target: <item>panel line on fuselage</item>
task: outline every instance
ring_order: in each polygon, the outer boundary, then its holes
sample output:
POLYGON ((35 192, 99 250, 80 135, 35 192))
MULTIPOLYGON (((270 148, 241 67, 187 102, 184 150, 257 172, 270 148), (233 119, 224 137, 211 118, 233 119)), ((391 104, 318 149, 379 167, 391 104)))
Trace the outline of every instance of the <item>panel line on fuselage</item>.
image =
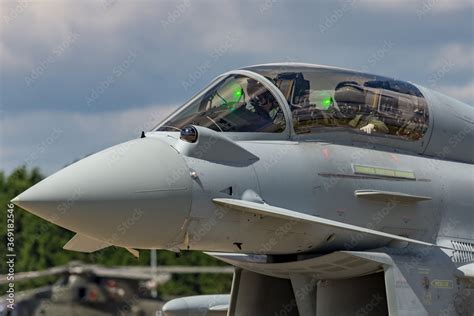
POLYGON ((381 176, 375 176, 355 174, 348 174, 326 173, 318 173, 319 176, 326 177, 348 178, 353 179, 368 179, 379 180, 400 181, 431 182, 431 180, 429 179, 415 179, 401 178, 385 176, 379 175, 381 176))

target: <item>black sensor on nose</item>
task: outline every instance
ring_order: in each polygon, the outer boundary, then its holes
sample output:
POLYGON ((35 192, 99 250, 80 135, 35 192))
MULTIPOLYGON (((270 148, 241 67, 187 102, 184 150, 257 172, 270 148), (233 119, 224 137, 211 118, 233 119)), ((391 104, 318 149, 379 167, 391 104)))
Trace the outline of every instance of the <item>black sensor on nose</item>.
POLYGON ((195 127, 193 126, 186 126, 181 130, 180 139, 184 141, 186 141, 192 143, 196 142, 198 138, 198 133, 195 127))

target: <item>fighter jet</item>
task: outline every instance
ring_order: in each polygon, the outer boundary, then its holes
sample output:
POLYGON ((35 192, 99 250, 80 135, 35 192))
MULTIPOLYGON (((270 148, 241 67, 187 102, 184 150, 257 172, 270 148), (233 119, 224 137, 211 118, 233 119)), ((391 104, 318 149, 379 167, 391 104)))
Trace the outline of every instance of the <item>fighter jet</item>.
POLYGON ((471 106, 422 86, 387 77, 333 67, 295 63, 253 65, 220 75, 199 93, 155 127, 138 138, 91 155, 57 172, 15 198, 12 202, 32 213, 76 233, 64 249, 91 252, 113 245, 126 248, 136 255, 139 249, 197 250, 205 252, 236 267, 231 293, 212 305, 208 297, 195 297, 168 303, 164 309, 165 315, 194 315, 203 307, 231 315, 472 315, 474 311, 474 197, 473 140, 474 112, 471 106))

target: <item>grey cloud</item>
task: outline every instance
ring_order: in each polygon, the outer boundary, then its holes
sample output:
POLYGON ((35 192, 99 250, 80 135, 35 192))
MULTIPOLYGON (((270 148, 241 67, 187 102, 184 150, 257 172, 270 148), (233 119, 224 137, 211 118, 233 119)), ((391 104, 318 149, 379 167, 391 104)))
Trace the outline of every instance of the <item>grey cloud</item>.
POLYGON ((472 9, 472 1, 468 0, 458 0, 454 1, 450 0, 385 0, 381 1, 377 0, 355 0, 366 7, 373 10, 389 11, 398 10, 406 12, 411 12, 420 15, 428 14, 431 10, 436 13, 458 11, 468 9, 472 9))
POLYGON ((433 60, 431 66, 432 69, 437 69, 443 66, 447 59, 453 61, 453 68, 460 70, 464 70, 472 72, 474 69, 474 43, 467 44, 453 43, 449 43, 439 49, 437 56, 433 60))

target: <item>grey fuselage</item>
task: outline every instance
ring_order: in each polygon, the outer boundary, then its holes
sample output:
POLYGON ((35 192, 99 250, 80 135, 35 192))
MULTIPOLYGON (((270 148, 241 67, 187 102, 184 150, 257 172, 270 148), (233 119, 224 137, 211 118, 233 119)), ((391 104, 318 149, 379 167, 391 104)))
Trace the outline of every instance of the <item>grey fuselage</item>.
MULTIPOLYGON (((249 189, 257 193, 266 203, 308 214, 435 243, 445 239, 469 242, 473 240, 472 220, 473 216, 473 166, 469 164, 439 160, 430 158, 320 142, 301 142, 250 141, 238 143, 261 159, 254 164, 246 167, 222 165, 196 159, 186 159, 188 166, 198 174, 200 182, 193 182, 192 199, 189 227, 190 249, 254 253, 269 253, 280 254, 313 251, 325 246, 324 242, 318 243, 313 241, 325 241, 331 232, 308 231, 303 223, 288 224, 269 219, 217 209, 212 203, 212 198, 229 196, 227 188, 232 188, 232 196, 240 197, 249 189), (432 198, 418 203, 406 203, 394 201, 375 201, 362 199, 354 194, 358 190, 376 190, 418 195, 432 198), (403 179, 354 173, 354 165, 369 166, 394 170, 409 170, 415 174, 416 179, 403 179), (241 243, 242 250, 236 247, 235 243, 241 243)), ((350 245, 355 241, 351 239, 340 244, 333 242, 331 248, 353 249, 350 245)))

